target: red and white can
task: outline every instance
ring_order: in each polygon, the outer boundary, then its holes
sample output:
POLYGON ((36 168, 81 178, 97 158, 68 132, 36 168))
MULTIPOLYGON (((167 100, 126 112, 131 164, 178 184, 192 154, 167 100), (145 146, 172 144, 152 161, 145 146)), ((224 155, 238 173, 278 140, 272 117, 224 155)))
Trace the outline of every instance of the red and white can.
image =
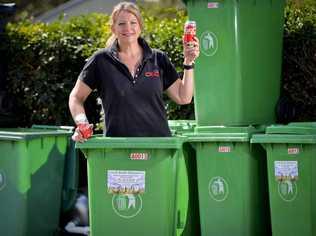
POLYGON ((77 127, 83 138, 87 138, 86 139, 91 137, 93 135, 93 131, 92 126, 88 123, 81 123, 77 125, 77 127))
POLYGON ((196 22, 194 21, 186 21, 185 25, 184 26, 184 43, 189 44, 193 42, 194 40, 195 35, 196 37, 196 22))

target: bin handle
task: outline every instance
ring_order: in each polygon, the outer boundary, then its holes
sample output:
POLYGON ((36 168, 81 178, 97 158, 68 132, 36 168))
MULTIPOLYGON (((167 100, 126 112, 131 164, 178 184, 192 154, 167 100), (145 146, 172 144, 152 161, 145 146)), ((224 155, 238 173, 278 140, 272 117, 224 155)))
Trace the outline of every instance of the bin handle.
MULTIPOLYGON (((257 0, 253 0, 253 4, 256 5, 257 4, 257 0)), ((237 3, 241 2, 239 1, 241 0, 236 0, 237 3)), ((271 4, 273 0, 270 0, 271 4)))
POLYGON ((179 209, 177 212, 177 228, 180 229, 184 229, 185 224, 182 220, 181 216, 181 212, 179 209))
POLYGON ((74 129, 74 127, 72 126, 59 126, 43 125, 38 125, 34 124, 36 125, 32 125, 32 128, 39 129, 55 129, 53 130, 60 129, 64 130, 73 131, 74 129))

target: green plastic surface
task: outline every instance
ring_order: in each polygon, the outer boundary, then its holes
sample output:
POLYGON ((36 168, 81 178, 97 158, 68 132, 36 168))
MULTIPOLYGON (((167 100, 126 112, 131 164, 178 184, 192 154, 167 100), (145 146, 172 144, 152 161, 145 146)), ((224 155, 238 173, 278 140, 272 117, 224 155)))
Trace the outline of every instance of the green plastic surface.
POLYGON ((271 218, 273 235, 280 236, 286 235, 291 236, 301 235, 308 236, 316 235, 316 227, 315 223, 316 213, 316 181, 314 181, 316 177, 316 147, 315 122, 301 123, 296 122, 285 125, 274 125, 267 128, 267 134, 258 135, 254 135, 250 142, 255 143, 261 143, 266 150, 268 167, 269 191, 271 218))
POLYGON ((313 143, 299 142, 299 140, 295 143, 288 142, 278 143, 264 143, 267 153, 269 188, 269 193, 271 217, 273 235, 280 236, 286 235, 289 236, 298 236, 296 235, 312 236, 316 235, 316 227, 315 223, 316 215, 316 170, 316 138, 313 143), (284 175, 283 179, 277 178, 277 171, 282 167, 284 175), (296 174, 292 171, 295 169, 298 170, 296 174), (289 176, 285 173, 291 173, 292 177, 289 176))
POLYGON ((106 148, 115 148, 119 149, 132 148, 142 148, 163 149, 167 148, 176 149, 181 148, 184 138, 159 138, 155 137, 151 138, 117 138, 105 137, 101 135, 99 136, 94 136, 94 138, 88 140, 88 142, 80 143, 76 143, 77 148, 85 149, 106 148))
POLYGON ((68 139, 72 132, 58 129, 54 130, 30 129, 6 129, 0 131, 0 148, 1 152, 0 163, 0 200, 1 204, 0 219, 0 235, 29 236, 35 236, 52 235, 58 229, 64 166, 64 161, 67 147, 68 139))
POLYGON ((295 134, 299 135, 300 134, 305 135, 309 135, 313 134, 316 135, 316 122, 300 122, 302 123, 297 122, 295 123, 290 123, 287 125, 274 125, 267 127, 266 132, 268 134, 295 134))
MULTIPOLYGON (((227 236, 232 235, 238 236, 271 235, 271 229, 269 217, 268 198, 268 193, 265 153, 261 145, 251 145, 249 141, 253 133, 262 132, 262 130, 255 131, 252 127, 236 129, 238 133, 233 133, 231 128, 226 129, 227 133, 202 133, 188 134, 188 140, 196 150, 197 168, 197 173, 199 200, 199 208, 202 236, 217 235, 227 236)), ((214 131, 214 127, 210 129, 214 131)))
POLYGON ((248 142, 252 136, 253 134, 263 132, 265 127, 261 127, 257 128, 252 126, 238 127, 216 126, 197 126, 194 131, 196 132, 192 133, 184 133, 183 135, 187 137, 188 137, 190 142, 215 142, 219 141, 236 142, 248 142))
MULTIPOLYGON (((62 193, 62 210, 65 212, 69 211, 74 205, 78 193, 79 177, 79 161, 78 152, 75 148, 75 142, 69 137, 65 159, 64 168, 64 173, 62 193)), ((36 129, 47 130, 65 130, 70 132, 74 132, 74 126, 62 126, 40 125, 32 125, 32 128, 36 129)))
POLYGON ((198 126, 195 128, 195 132, 200 134, 205 133, 232 133, 236 134, 241 133, 250 135, 254 133, 263 132, 264 132, 265 128, 265 126, 253 126, 249 125, 251 126, 198 126))
POLYGON ((223 125, 272 124, 275 120, 275 107, 279 94, 280 88, 283 29, 284 15, 284 0, 273 1, 269 0, 221 0, 217 1, 197 0, 185 0, 190 20, 197 21, 197 36, 200 42, 200 56, 196 61, 195 72, 195 115, 198 125, 223 125))
POLYGON ((279 134, 260 134, 262 135, 257 134, 259 135, 254 135, 251 140, 251 143, 263 143, 261 144, 268 143, 302 143, 311 144, 316 143, 316 135, 297 135, 291 134, 293 135, 279 134))
POLYGON ((297 122, 295 123, 290 123, 287 125, 272 125, 266 128, 266 134, 254 135, 251 141, 253 143, 296 143, 311 144, 316 143, 316 122, 297 122))
POLYGON ((84 153, 88 162, 88 175, 89 197, 91 236, 104 235, 117 235, 115 236, 138 235, 165 236, 196 235, 196 223, 192 222, 194 214, 190 214, 188 169, 186 165, 188 158, 184 155, 182 146, 185 139, 176 137, 164 138, 112 138, 95 136, 84 143, 77 143, 76 147, 81 149, 84 153), (115 173, 120 173, 117 171, 126 171, 132 176, 135 171, 141 171, 145 177, 145 189, 144 193, 121 194, 108 192, 109 175, 110 171, 115 171, 115 173), (135 203, 135 208, 128 208, 129 198, 134 199, 135 203), (145 159, 138 160, 137 157, 144 157, 145 159))
POLYGON ((23 140, 30 140, 38 138, 46 137, 51 136, 62 136, 69 135, 71 131, 72 130, 68 130, 62 129, 63 128, 53 130, 53 129, 32 128, 1 128, 0 133, 0 140, 16 140, 14 141, 23 140))

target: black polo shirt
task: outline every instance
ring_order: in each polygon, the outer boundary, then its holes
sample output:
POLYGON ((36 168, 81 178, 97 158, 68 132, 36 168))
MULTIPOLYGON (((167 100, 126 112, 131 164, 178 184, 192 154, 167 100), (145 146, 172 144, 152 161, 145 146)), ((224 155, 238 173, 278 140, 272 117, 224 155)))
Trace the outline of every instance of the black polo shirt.
POLYGON ((79 76, 79 78, 92 89, 96 89, 101 97, 105 115, 106 136, 115 137, 160 137, 171 136, 167 121, 165 107, 163 100, 163 92, 178 79, 178 75, 173 65, 164 53, 155 49, 151 49, 145 41, 141 37, 138 41, 142 47, 144 56, 141 64, 133 77, 126 66, 118 58, 118 45, 117 41, 110 47, 96 52, 87 62, 79 76))

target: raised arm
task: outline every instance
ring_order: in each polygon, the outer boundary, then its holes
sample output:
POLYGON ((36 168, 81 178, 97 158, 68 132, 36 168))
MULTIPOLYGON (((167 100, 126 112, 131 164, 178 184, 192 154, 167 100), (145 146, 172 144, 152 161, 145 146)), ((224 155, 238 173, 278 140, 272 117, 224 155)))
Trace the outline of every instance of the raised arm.
POLYGON ((190 103, 193 97, 194 85, 193 79, 194 75, 193 70, 194 72, 194 61, 199 55, 199 42, 197 38, 195 36, 195 40, 192 46, 186 45, 188 44, 183 43, 184 52, 184 63, 183 67, 184 71, 182 80, 180 79, 176 80, 167 90, 167 94, 172 100, 181 105, 190 103))

